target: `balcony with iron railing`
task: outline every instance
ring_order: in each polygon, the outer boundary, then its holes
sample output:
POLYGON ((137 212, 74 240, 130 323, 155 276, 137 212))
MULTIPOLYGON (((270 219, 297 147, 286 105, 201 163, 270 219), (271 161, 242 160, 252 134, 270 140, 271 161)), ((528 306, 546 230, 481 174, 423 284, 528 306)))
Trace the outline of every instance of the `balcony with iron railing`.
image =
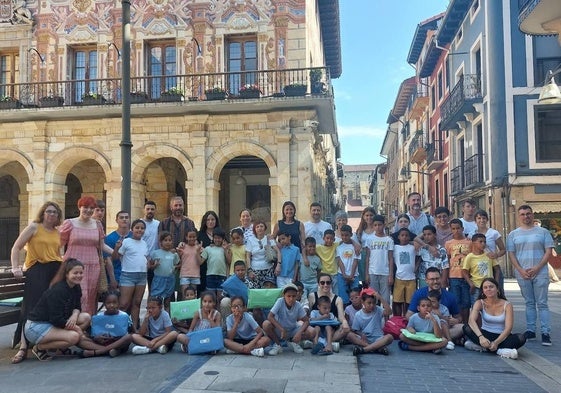
POLYGON ((470 189, 478 187, 482 185, 484 180, 483 177, 483 163, 481 154, 475 154, 469 158, 465 160, 464 169, 465 167, 465 188, 470 189))
POLYGON ((474 113, 475 111, 473 104, 482 102, 481 80, 480 75, 475 74, 463 75, 444 101, 441 106, 441 123, 440 130, 457 129, 457 121, 465 121, 464 114, 469 113, 474 113))
POLYGON ((547 35, 558 34, 561 28, 559 24, 561 21, 561 9, 559 0, 518 0, 518 23, 520 30, 527 34, 538 35, 547 35))
POLYGON ((411 98, 410 109, 410 115, 412 119, 419 119, 427 108, 429 104, 430 98, 429 100, 429 95, 428 86, 423 85, 419 84, 416 91, 414 93, 411 98))
POLYGON ((451 191, 451 195, 455 195, 459 194, 464 191, 465 178, 464 177, 464 164, 456 167, 451 170, 450 173, 451 191))
MULTIPOLYGON (((332 96, 332 89, 328 68, 309 68, 266 71, 256 71, 160 76, 131 77, 130 88, 131 103, 155 103, 177 101, 233 100, 249 98, 261 99, 300 96, 332 96)), ((0 102, 17 102, 17 108, 35 108, 59 106, 79 106, 94 103, 100 105, 113 105, 122 103, 124 93, 121 87, 121 78, 56 81, 26 83, 0 84, 0 102)))
POLYGON ((420 131, 416 131, 415 135, 412 139, 409 144, 409 161, 412 163, 421 164, 425 160, 427 155, 424 142, 424 138, 423 131, 419 130, 420 131))
POLYGON ((426 152, 427 156, 426 158, 427 166, 427 170, 430 171, 436 170, 441 167, 444 163, 442 149, 441 142, 435 140, 434 142, 426 144, 426 152))

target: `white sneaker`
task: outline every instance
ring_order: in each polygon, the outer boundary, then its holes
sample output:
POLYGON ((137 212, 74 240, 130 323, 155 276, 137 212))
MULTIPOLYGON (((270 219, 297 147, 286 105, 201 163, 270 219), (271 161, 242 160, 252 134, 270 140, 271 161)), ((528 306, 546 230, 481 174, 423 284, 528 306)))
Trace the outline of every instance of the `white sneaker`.
POLYGON ((453 350, 455 349, 455 345, 452 341, 448 341, 447 346, 446 344, 446 349, 449 350, 453 350))
POLYGON ((265 353, 263 348, 256 348, 252 350, 251 350, 250 354, 257 357, 264 357, 265 353))
POLYGON ((287 343, 289 348, 293 351, 293 352, 298 354, 303 353, 304 350, 303 349, 300 345, 294 342, 291 341, 287 343))
POLYGON ((516 349, 506 348, 499 348, 497 351, 497 355, 503 358, 517 359, 518 357, 518 353, 516 349))
POLYGON ((464 348, 465 348, 472 351, 482 352, 487 351, 482 347, 469 340, 466 340, 464 344, 464 348))
POLYGON ((166 354, 168 351, 167 345, 162 345, 157 348, 157 352, 161 354, 166 354))
POLYGON ((269 349, 267 354, 271 356, 275 356, 278 354, 282 353, 282 347, 279 345, 275 343, 269 349))
POLYGON ((332 348, 333 352, 338 353, 340 350, 340 343, 338 342, 332 342, 332 348))
POLYGON ((236 352, 230 349, 226 349, 225 353, 228 354, 236 354, 236 352))
POLYGON ((309 340, 303 340, 301 343, 301 347, 304 349, 312 349, 313 347, 313 342, 309 340))
POLYGON ((150 349, 145 346, 143 346, 135 345, 132 349, 131 353, 132 352, 135 355, 139 355, 146 354, 150 353, 150 349))

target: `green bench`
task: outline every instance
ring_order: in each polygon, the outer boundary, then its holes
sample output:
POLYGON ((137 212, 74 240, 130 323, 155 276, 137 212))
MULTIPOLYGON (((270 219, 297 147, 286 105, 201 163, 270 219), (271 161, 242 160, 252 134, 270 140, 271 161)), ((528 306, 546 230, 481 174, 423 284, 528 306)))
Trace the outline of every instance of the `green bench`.
POLYGON ((21 306, 24 289, 24 278, 15 278, 11 272, 6 272, 4 273, 0 273, 0 326, 4 326, 19 322, 18 321, 20 316, 21 306))

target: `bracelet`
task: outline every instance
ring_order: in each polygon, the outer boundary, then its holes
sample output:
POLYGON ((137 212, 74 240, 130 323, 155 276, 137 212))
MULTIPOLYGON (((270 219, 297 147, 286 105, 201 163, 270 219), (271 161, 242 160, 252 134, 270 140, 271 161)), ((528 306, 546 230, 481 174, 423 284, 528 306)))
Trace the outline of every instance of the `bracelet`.
POLYGON ((479 338, 483 337, 482 333, 481 335, 478 335, 478 339, 479 338))

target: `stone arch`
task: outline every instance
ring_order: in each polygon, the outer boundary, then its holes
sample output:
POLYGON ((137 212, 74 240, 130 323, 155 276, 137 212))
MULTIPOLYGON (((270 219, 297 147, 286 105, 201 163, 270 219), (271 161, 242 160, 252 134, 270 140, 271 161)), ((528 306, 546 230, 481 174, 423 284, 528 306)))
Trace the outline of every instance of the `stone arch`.
MULTIPOLYGON (((27 176, 27 181, 33 178, 34 167, 31 159, 26 155, 22 152, 14 149, 0 149, 0 168, 7 164, 11 162, 16 162, 21 165, 25 172, 27 176)), ((17 179, 21 189, 26 190, 26 184, 19 183, 24 179, 17 179)))
POLYGON ((132 153, 132 173, 131 175, 132 179, 142 179, 143 174, 147 167, 154 161, 161 158, 174 158, 182 165, 188 177, 191 172, 192 174, 193 167, 192 163, 185 152, 171 144, 152 143, 143 145, 136 149, 132 153))
POLYGON ((102 153, 92 148, 81 146, 74 146, 57 153, 50 161, 47 166, 45 173, 45 183, 49 183, 64 184, 68 173, 75 165, 84 160, 91 159, 97 162, 103 170, 106 180, 111 179, 111 166, 109 158, 102 153))
POLYGON ((270 177, 275 178, 277 177, 277 166, 276 161, 272 154, 262 146, 254 142, 247 140, 243 141, 234 141, 221 146, 213 151, 207 163, 207 180, 218 179, 223 168, 230 160, 238 156, 245 155, 250 155, 255 156, 263 160, 269 169, 270 177))

